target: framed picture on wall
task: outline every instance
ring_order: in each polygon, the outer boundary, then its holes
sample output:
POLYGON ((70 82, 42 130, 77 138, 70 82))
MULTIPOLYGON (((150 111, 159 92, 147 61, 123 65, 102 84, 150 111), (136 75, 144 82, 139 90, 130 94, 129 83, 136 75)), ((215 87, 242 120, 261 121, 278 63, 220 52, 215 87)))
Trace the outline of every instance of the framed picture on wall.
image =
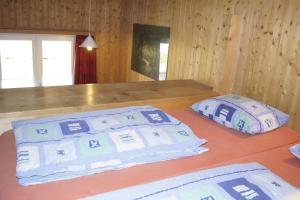
POLYGON ((167 72, 167 67, 168 55, 170 36, 170 28, 166 27, 150 25, 138 24, 133 24, 133 41, 131 69, 146 76, 155 80, 166 80, 167 72))

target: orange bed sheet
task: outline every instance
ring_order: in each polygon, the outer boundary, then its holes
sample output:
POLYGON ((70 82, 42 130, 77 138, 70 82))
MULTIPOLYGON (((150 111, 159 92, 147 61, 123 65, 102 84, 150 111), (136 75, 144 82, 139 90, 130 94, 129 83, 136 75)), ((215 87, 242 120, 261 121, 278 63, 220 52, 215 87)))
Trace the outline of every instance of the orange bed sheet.
POLYGON ((200 155, 191 157, 157 163, 141 165, 117 171, 113 171, 61 181, 52 182, 44 184, 23 187, 18 184, 16 177, 16 154, 15 143, 12 132, 8 131, 0 137, 0 156, 1 160, 0 169, 0 199, 28 199, 32 200, 39 199, 75 199, 110 191, 130 186, 149 182, 206 168, 223 165, 230 163, 249 162, 258 162, 266 166, 274 172, 295 186, 300 187, 300 161, 288 152, 288 147, 292 145, 300 142, 300 134, 293 131, 285 127, 276 130, 265 134, 254 136, 249 136, 221 126, 207 119, 200 116, 189 109, 168 112, 173 116, 190 126, 197 135, 208 140, 208 142, 205 146, 209 148, 208 152, 200 155))

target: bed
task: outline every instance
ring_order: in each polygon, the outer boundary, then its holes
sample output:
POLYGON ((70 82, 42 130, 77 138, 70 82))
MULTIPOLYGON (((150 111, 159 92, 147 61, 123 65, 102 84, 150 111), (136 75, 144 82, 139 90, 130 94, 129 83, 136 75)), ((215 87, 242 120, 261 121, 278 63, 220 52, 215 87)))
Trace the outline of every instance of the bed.
POLYGON ((204 138, 209 142, 204 146, 210 149, 207 153, 196 156, 150 164, 136 166, 116 171, 111 171, 93 175, 76 178, 68 180, 52 182, 44 184, 23 187, 19 185, 15 176, 16 158, 15 142, 11 130, 4 133, 0 138, 0 155, 1 159, 0 172, 0 199, 67 199, 76 199, 131 186, 141 184, 198 170, 205 169, 232 163, 258 162, 264 165, 290 183, 297 187, 300 187, 300 161, 288 152, 288 148, 292 145, 300 142, 300 134, 297 133, 285 127, 280 128, 274 131, 268 133, 255 136, 248 136, 221 126, 205 118, 198 115, 190 109, 171 110, 168 113, 186 124, 201 138, 204 138))

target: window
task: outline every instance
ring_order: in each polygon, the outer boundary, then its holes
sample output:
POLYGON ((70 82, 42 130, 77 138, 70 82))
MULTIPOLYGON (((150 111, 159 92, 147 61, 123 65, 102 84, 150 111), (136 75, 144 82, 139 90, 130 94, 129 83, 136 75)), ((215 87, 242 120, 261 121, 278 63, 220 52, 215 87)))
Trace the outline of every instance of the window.
POLYGON ((14 88, 25 87, 44 86, 65 85, 69 85, 73 84, 73 60, 74 36, 41 35, 21 34, 0 34, 0 88, 14 88))
POLYGON ((73 82, 72 63, 72 49, 73 49, 71 41, 42 41, 42 56, 43 60, 42 67, 43 65, 42 84, 43 86, 66 85, 71 85, 73 82))
POLYGON ((0 54, 1 64, 0 62, 1 70, 1 88, 12 88, 21 86, 26 87, 34 87, 33 70, 33 65, 32 44, 32 40, 0 40, 0 54))
POLYGON ((167 43, 160 43, 160 56, 159 73, 159 80, 166 80, 167 76, 167 68, 168 54, 169 44, 167 43))

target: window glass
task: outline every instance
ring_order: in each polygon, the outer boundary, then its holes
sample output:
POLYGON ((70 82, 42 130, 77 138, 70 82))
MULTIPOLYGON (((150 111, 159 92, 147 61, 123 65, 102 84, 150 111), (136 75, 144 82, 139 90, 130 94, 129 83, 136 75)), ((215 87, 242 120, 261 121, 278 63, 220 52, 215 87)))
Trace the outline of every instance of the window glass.
POLYGON ((69 85, 73 84, 73 62, 74 36, 50 35, 20 34, 0 34, 0 88, 18 88, 23 87, 48 86, 69 85))
POLYGON ((160 57, 159 74, 159 80, 166 80, 167 72, 167 66, 168 54, 169 44, 167 43, 160 43, 160 57))
POLYGON ((1 63, 0 67, 1 71, 1 87, 4 88, 33 87, 34 86, 33 65, 32 44, 32 40, 0 40, 0 55, 1 63))
POLYGON ((42 45, 43 73, 42 84, 43 86, 66 85, 71 85, 72 83, 72 62, 71 58, 72 50, 72 46, 71 41, 42 41, 42 45))

